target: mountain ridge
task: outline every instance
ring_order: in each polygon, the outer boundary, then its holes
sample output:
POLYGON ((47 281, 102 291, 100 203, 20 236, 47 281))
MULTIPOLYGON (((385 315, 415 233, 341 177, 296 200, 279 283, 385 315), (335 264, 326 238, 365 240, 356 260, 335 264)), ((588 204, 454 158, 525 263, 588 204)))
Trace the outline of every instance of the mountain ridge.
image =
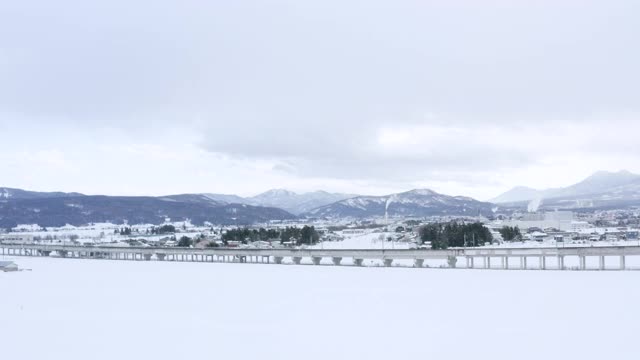
POLYGON ((319 207, 333 203, 342 200, 358 196, 353 194, 333 193, 321 190, 311 191, 313 192, 298 193, 284 189, 272 189, 250 197, 242 197, 235 195, 213 194, 202 194, 214 200, 220 201, 258 206, 274 207, 283 209, 293 214, 298 215, 319 207))
POLYGON ((447 215, 458 216, 475 216, 479 215, 490 216, 492 212, 493 204, 482 202, 463 196, 450 196, 441 194, 429 189, 415 189, 410 191, 380 196, 361 196, 343 200, 310 211, 301 215, 308 217, 332 218, 345 217, 351 217, 358 218, 380 216, 414 216, 418 217, 447 215))
POLYGON ((174 221, 190 220, 195 224, 209 223, 219 225, 245 225, 273 220, 294 220, 296 216, 279 208, 256 206, 244 204, 230 204, 214 201, 201 194, 187 194, 156 197, 148 196, 124 196, 84 195, 76 193, 39 193, 16 189, 12 189, 11 195, 0 197, 0 228, 14 227, 20 224, 36 224, 49 227, 63 226, 67 224, 78 226, 90 223, 109 222, 120 224, 125 223, 138 223, 161 224, 168 218, 174 221))
MULTIPOLYGON (((565 187, 545 189, 542 190, 519 186, 513 188, 489 201, 499 204, 523 202, 539 199, 545 199, 549 200, 558 199, 568 199, 583 198, 583 200, 605 198, 613 193, 628 193, 634 186, 640 188, 640 175, 634 174, 626 170, 622 170, 616 172, 598 171, 579 182, 565 187)), ((640 197, 640 189, 637 195, 640 197)))

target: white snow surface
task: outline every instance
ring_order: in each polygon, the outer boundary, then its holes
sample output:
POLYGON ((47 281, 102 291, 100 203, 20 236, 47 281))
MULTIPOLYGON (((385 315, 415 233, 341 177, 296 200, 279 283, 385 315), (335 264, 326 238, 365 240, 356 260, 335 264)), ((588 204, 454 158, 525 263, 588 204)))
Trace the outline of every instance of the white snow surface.
POLYGON ((0 274, 0 357, 4 359, 303 359, 396 359, 413 358, 436 359, 637 359, 636 337, 640 326, 640 272, 589 272, 456 270, 275 265, 111 261, 16 257, 11 260, 32 271, 0 274))
POLYGON ((343 241, 327 242, 323 242, 310 247, 316 249, 408 249, 413 244, 407 243, 385 241, 390 236, 395 236, 396 234, 392 232, 375 232, 369 233, 346 236, 343 241))

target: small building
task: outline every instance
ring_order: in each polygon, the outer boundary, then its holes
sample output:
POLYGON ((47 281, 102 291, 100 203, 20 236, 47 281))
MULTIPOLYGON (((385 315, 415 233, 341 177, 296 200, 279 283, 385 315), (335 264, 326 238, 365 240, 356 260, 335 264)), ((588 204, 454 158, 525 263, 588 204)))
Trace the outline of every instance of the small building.
POLYGON ((0 235, 0 242, 11 244, 12 243, 16 244, 31 243, 34 241, 34 236, 30 234, 14 233, 10 233, 6 234, 0 235))
POLYGON ((17 271, 18 271, 18 266, 14 262, 8 261, 0 261, 0 271, 6 272, 17 271))

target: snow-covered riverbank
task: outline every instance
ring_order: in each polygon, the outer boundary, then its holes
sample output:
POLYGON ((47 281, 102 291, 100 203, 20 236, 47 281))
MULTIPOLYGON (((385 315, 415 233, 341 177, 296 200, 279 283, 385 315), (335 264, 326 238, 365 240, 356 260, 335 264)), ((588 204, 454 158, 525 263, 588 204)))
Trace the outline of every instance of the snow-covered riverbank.
POLYGON ((373 268, 184 263, 102 261, 43 258, 15 258, 21 267, 34 269, 30 272, 0 273, 1 357, 9 359, 235 359, 387 359, 391 358, 502 359, 600 359, 605 358, 636 359, 634 338, 639 328, 640 272, 542 272, 373 268))

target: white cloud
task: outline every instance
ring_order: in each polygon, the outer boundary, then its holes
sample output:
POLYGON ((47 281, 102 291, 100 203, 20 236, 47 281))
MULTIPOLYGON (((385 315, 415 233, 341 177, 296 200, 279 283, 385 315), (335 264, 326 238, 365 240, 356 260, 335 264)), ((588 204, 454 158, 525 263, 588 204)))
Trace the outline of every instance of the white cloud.
POLYGON ((0 16, 0 41, 0 147, 6 171, 2 175, 7 185, 40 189, 137 194, 208 191, 254 193, 273 187, 380 193, 427 186, 439 191, 488 198, 513 185, 557 186, 576 181, 596 170, 626 168, 640 172, 636 162, 640 148, 635 138, 640 110, 638 94, 640 52, 632 45, 640 33, 636 1, 530 1, 369 1, 366 7, 356 1, 199 2, 195 1, 131 2, 120 0, 86 2, 74 0, 51 2, 34 0, 7 3, 0 16))

